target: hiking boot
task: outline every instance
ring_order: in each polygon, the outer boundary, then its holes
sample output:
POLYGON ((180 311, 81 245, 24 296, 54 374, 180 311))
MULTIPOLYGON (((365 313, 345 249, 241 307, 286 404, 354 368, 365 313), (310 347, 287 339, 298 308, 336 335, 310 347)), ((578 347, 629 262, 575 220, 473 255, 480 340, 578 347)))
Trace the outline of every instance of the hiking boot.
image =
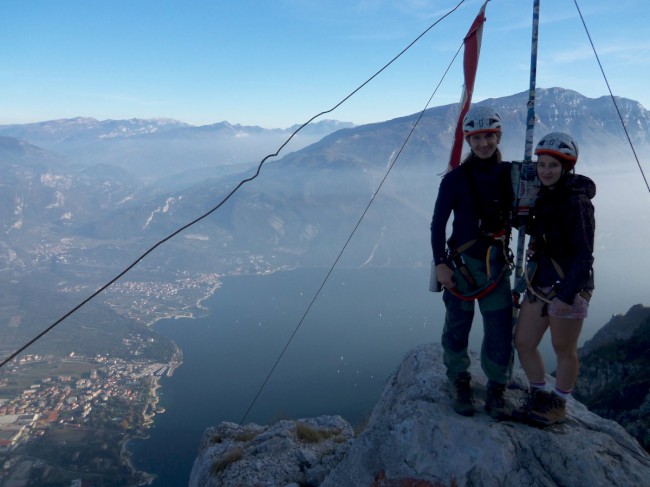
POLYGON ((471 416, 475 413, 473 396, 470 384, 471 380, 471 376, 468 374, 466 375, 461 375, 456 378, 454 382, 455 392, 454 401, 452 406, 455 412, 464 416, 471 416))
POLYGON ((500 384, 490 381, 488 383, 485 405, 485 410, 493 419, 500 420, 509 418, 511 414, 510 408, 506 404, 504 396, 506 384, 500 384))
POLYGON ((536 391, 531 408, 528 412, 527 417, 529 421, 541 426, 546 426, 558 423, 563 422, 566 417, 566 400, 551 392, 543 391, 536 391))
POLYGON ((538 392, 545 393, 540 389, 533 388, 525 390, 525 394, 518 399, 519 404, 512 409, 511 413, 511 417, 516 420, 522 421, 526 421, 528 417, 528 413, 533 409, 535 403, 535 399, 538 392))

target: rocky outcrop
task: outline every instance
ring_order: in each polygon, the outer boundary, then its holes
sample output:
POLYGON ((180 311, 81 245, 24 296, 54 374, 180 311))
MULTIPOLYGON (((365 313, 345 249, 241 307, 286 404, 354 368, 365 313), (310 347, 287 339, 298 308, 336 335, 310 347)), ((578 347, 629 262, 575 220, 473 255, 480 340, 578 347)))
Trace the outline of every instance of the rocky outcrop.
POLYGON ((224 423, 206 430, 202 440, 199 455, 192 469, 189 486, 282 486, 295 484, 301 486, 320 485, 328 473, 342 458, 348 442, 354 435, 352 428, 341 416, 322 416, 294 421, 281 421, 271 426, 262 426, 251 424, 241 427, 234 423, 224 423))
MULTIPOLYGON (((307 424, 314 430, 323 430, 317 441, 307 441, 297 433, 297 422, 284 422, 272 427, 249 425, 251 440, 245 435, 237 439, 236 426, 223 424, 206 432, 189 486, 272 486, 373 487, 514 486, 547 487, 650 486, 650 457, 630 435, 616 422, 600 418, 574 399, 568 401, 568 419, 564 424, 541 429, 510 421, 497 422, 482 411, 472 417, 459 416, 452 411, 450 389, 446 378, 440 345, 432 344, 419 347, 410 352, 389 379, 364 431, 353 439, 350 427, 339 418, 318 418, 307 424), (226 448, 224 440, 233 437, 233 442, 226 448), (224 465, 223 460, 227 455, 232 460, 224 465)), ((485 395, 485 378, 474 355, 472 373, 477 405, 481 409, 485 395)), ((524 392, 513 385, 508 391, 509 400, 517 401, 524 392)), ((515 379, 521 381, 522 371, 516 371, 515 379)))
POLYGON ((638 304, 631 307, 626 314, 621 314, 613 315, 609 322, 597 331, 592 338, 586 341, 579 351, 579 355, 583 358, 595 351, 609 345, 616 344, 624 344, 632 339, 633 335, 638 332, 639 328, 646 326, 650 317, 650 307, 638 304))
POLYGON ((580 374, 573 394, 593 412, 603 417, 617 421, 633 436, 637 439, 646 450, 650 452, 650 353, 650 308, 639 305, 634 306, 624 315, 616 315, 588 341, 584 345, 579 351, 581 363, 580 374))

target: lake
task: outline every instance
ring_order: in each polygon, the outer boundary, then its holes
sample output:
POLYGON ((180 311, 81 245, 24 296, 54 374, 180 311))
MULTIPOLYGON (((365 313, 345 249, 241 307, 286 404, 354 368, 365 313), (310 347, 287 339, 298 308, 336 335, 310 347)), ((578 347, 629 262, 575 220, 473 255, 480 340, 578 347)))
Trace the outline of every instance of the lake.
MULTIPOLYGON (((428 292, 429 269, 335 269, 308 313, 308 308, 327 273, 327 269, 300 269, 263 276, 243 276, 227 278, 221 288, 204 303, 210 310, 209 316, 198 319, 168 319, 155 324, 156 329, 176 342, 183 352, 183 363, 170 378, 163 378, 158 393, 165 413, 156 415, 148 440, 133 440, 130 444, 135 467, 158 475, 154 487, 175 487, 186 485, 204 430, 223 421, 265 424, 279 419, 308 417, 324 414, 340 414, 354 425, 363 421, 372 409, 390 372, 395 369, 407 351, 420 344, 440 340, 444 311, 441 295, 428 292)), ((581 345, 615 313, 623 313, 640 301, 641 290, 634 289, 623 297, 597 291, 580 341, 581 345)), ((469 340, 471 348, 479 351, 482 332, 479 312, 469 340)), ((547 336, 541 346, 550 371, 555 368, 547 336)), ((622 260, 617 268, 628 266, 634 274, 634 262, 622 260)), ((597 280, 597 287, 608 287, 610 283, 597 280)))

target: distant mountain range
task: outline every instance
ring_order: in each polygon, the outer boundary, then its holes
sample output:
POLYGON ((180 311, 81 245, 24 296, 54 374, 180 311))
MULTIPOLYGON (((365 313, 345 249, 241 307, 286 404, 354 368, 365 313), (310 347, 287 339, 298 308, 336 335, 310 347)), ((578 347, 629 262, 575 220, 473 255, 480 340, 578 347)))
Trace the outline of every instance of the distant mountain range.
MULTIPOLYGON (((204 212, 240 180, 251 175, 258 162, 268 153, 273 153, 294 129, 273 130, 220 123, 197 128, 169 119, 100 121, 88 117, 20 125, 0 125, 0 163, 4 176, 0 216, 8 243, 42 227, 46 234, 59 228, 64 232, 96 238, 138 238, 157 231, 161 235, 204 212)), ((320 138, 315 143, 277 159, 269 159, 257 181, 246 186, 223 210, 197 229, 226 236, 256 251, 269 250, 269 246, 287 248, 292 255, 309 252, 310 242, 334 239, 338 229, 349 226, 346 216, 356 215, 379 184, 389 163, 400 151, 419 114, 414 114, 384 122, 356 127, 334 121, 324 121, 305 128, 301 135, 320 138), (253 236, 244 230, 254 228, 253 236)), ((398 220, 404 224, 426 226, 432 207, 434 189, 446 165, 455 121, 456 104, 428 109, 401 154, 376 205, 403 209, 417 221, 398 220)), ((608 167, 630 152, 611 98, 590 99, 568 89, 538 89, 536 135, 558 130, 571 132, 581 144, 580 167, 608 167)), ((502 149, 507 159, 520 159, 523 155, 527 92, 483 102, 496 106, 504 121, 502 149)), ((616 101, 633 143, 643 150, 650 146, 650 113, 638 103, 621 97, 616 101)), ((380 227, 390 224, 392 218, 371 213, 366 217, 380 227)), ((401 231, 390 230, 401 238, 401 231)))
MULTIPOLYGON (((267 129, 223 122, 202 126, 194 126, 172 119, 97 120, 93 118, 78 117, 27 124, 0 125, 0 136, 18 139, 55 154, 47 157, 64 158, 68 163, 84 166, 106 164, 126 169, 132 174, 149 182, 194 171, 200 171, 193 183, 208 176, 215 168, 228 165, 255 164, 268 154, 275 153, 280 146, 300 125, 295 125, 286 129, 267 129)), ((603 160, 603 148, 608 156, 626 137, 610 97, 590 99, 568 89, 538 89, 536 94, 537 134, 558 130, 570 131, 580 143, 585 160, 603 160)), ((326 136, 344 129, 353 130, 338 135, 337 139, 352 134, 356 137, 345 143, 361 159, 384 158, 398 148, 418 115, 414 114, 385 122, 356 127, 351 123, 327 120, 313 122, 301 129, 280 155, 312 145, 326 136)), ((457 104, 428 109, 410 146, 417 145, 427 160, 445 161, 449 148, 457 104)), ((520 159, 523 155, 528 93, 523 92, 507 97, 482 101, 496 106, 504 120, 503 148, 509 159, 520 159)), ((636 101, 617 97, 618 107, 634 144, 649 145, 650 114, 636 101)), ((0 147, 3 159, 11 155, 5 138, 0 147)))
MULTIPOLYGON (((63 275, 84 281, 93 275, 93 283, 119 271, 127 260, 214 207, 241 181, 252 176, 261 158, 276 151, 294 129, 272 130, 221 123, 196 128, 175 120, 98 121, 89 117, 0 127, 0 201, 0 267, 5 283, 37 278, 42 286, 46 274, 54 283, 63 275)), ((361 127, 328 120, 306 127, 283 157, 269 159, 258 177, 248 183, 215 212, 156 250, 155 255, 138 267, 141 279, 154 269, 159 280, 178 272, 214 272, 222 274, 259 271, 260 258, 267 268, 331 265, 363 213, 363 217, 339 264, 346 266, 429 266, 429 224, 438 183, 447 163, 457 110, 456 104, 428 109, 405 145, 419 113, 361 127), (366 208, 380 184, 384 184, 370 207, 366 208), (391 172, 386 178, 387 169, 399 154, 391 172)), ((633 165, 622 167, 622 160, 631 158, 626 136, 610 98, 591 99, 564 88, 538 89, 536 138, 550 131, 568 131, 578 139, 581 150, 579 168, 604 171, 635 170, 633 165)), ((501 147, 507 160, 523 158, 527 91, 504 98, 484 100, 498 109, 505 123, 501 147)), ((635 101, 617 98, 618 107, 637 150, 647 154, 650 147, 650 113, 635 101)), ((5 301, 13 294, 7 284, 5 301)))
MULTIPOLYGON (((26 124, 0 126, 0 135, 19 139, 64 156, 69 162, 86 166, 101 164, 108 164, 126 169, 134 175, 145 180, 157 180, 162 177, 205 168, 212 169, 219 166, 255 163, 268 153, 273 153, 299 126, 282 129, 266 129, 255 126, 232 125, 226 121, 204 126, 193 126, 171 119, 97 120, 93 118, 78 117, 73 119, 65 119, 26 124)), ((307 125, 296 135, 287 149, 296 150, 311 144, 326 135, 342 128, 353 127, 351 123, 325 120, 307 125)))
MULTIPOLYGON (((136 239, 163 235, 208 210, 242 179, 250 176, 263 156, 276 150, 293 129, 273 130, 222 123, 198 127, 167 119, 144 120, 98 121, 89 117, 21 125, 0 126, 0 163, 4 176, 0 214, 6 246, 14 240, 29 249, 29 236, 36 233, 57 239, 70 234, 99 239, 136 239)), ((330 120, 304 128, 312 137, 327 134, 313 144, 266 163, 259 178, 245 187, 216 214, 193 229, 249 252, 289 254, 293 264, 314 263, 331 254, 380 183, 390 162, 399 153, 419 113, 379 123, 355 127, 330 120)), ((378 264, 405 260, 396 249, 405 245, 403 227, 427 230, 436 186, 446 165, 455 122, 456 104, 428 109, 397 160, 394 169, 367 218, 374 240, 382 239, 383 249, 373 257, 378 264)), ((536 135, 558 130, 574 133, 581 147, 580 167, 607 167, 613 163, 620 164, 621 154, 629 153, 625 136, 610 98, 589 99, 569 89, 538 89, 536 135)), ((527 92, 508 97, 483 101, 495 106, 504 120, 503 151, 508 160, 523 157, 527 92)), ((620 98, 616 100, 633 143, 644 150, 650 146, 650 113, 635 101, 620 98)))

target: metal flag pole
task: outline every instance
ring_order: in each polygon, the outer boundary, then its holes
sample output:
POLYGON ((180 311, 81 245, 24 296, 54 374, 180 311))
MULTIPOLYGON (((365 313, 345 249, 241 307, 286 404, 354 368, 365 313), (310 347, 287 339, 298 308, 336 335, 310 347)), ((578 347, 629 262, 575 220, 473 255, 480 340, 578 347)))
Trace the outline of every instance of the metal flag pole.
POLYGON ((535 99, 539 14, 539 8, 540 0, 533 0, 533 11, 529 97, 527 107, 527 123, 525 139, 524 161, 513 165, 513 183, 517 184, 514 188, 516 197, 515 216, 518 223, 518 237, 515 267, 515 284, 513 288, 513 295, 515 299, 515 306, 513 310, 513 321, 517 318, 519 310, 519 299, 521 294, 526 288, 524 276, 524 260, 526 229, 526 218, 529 214, 536 198, 538 187, 535 165, 532 161, 533 140, 535 121, 535 99))

